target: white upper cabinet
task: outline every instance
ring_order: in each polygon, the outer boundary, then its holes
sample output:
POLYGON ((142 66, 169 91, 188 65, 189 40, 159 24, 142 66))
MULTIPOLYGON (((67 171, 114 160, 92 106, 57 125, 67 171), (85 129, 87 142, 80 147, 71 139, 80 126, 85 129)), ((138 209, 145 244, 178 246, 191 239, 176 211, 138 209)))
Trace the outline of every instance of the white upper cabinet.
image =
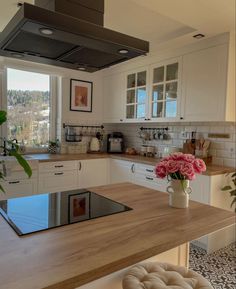
POLYGON ((133 61, 130 65, 132 69, 128 65, 112 71, 113 75, 105 77, 105 106, 111 122, 139 122, 206 121, 235 121, 235 46, 234 41, 230 39, 228 34, 218 36, 208 39, 168 52, 162 56, 148 56, 144 59, 137 61, 137 68, 135 68, 133 61), (117 71, 115 75, 113 71, 117 71))
POLYGON ((177 58, 175 59, 171 59, 164 62, 158 63, 150 66, 151 76, 151 81, 150 88, 151 94, 149 98, 150 105, 149 114, 149 119, 156 121, 179 120, 180 110, 180 104, 181 90, 180 92, 181 84, 181 58, 177 58))
POLYGON ((187 121, 221 121, 225 120, 226 95, 227 73, 227 45, 221 45, 213 47, 194 52, 183 56, 183 91, 182 114, 183 119, 187 121))
POLYGON ((126 107, 125 112, 126 110, 125 118, 127 122, 138 121, 142 121, 147 119, 148 117, 148 71, 147 67, 143 67, 145 68, 140 68, 136 71, 133 71, 126 74, 126 86, 125 90, 126 100, 126 107))
POLYGON ((109 75, 105 77, 104 78, 104 122, 107 123, 111 123, 115 122, 115 123, 124 121, 125 115, 125 94, 124 96, 125 90, 124 91, 125 83, 125 77, 124 73, 117 73, 119 74, 109 75))

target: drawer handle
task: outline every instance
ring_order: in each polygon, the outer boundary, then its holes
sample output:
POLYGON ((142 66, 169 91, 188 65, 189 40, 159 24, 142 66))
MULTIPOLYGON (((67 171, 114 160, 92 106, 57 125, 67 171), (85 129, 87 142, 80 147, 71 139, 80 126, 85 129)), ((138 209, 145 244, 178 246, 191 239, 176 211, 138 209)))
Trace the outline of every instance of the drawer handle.
POLYGON ((63 175, 65 173, 61 172, 57 172, 59 173, 54 173, 54 175, 63 175))
POLYGON ((20 183, 20 181, 10 181, 9 184, 16 184, 20 183))
POLYGON ((134 167, 135 169, 135 165, 133 163, 131 167, 131 172, 134 173, 135 172, 134 167))
POLYGON ((149 177, 146 176, 146 179, 149 180, 153 180, 153 178, 149 177))
POLYGON ((82 165, 80 161, 79 163, 79 171, 81 171, 82 167, 82 165))
POLYGON ((152 172, 153 174, 153 169, 146 169, 147 172, 152 172))
POLYGON ((55 165, 55 168, 61 168, 65 166, 62 165, 55 165))

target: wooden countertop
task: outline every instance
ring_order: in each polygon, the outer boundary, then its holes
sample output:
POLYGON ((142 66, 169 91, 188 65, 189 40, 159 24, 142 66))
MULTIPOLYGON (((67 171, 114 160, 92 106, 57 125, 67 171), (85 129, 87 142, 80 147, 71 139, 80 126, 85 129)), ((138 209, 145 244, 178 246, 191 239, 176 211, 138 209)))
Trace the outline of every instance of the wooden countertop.
MULTIPOLYGON (((162 160, 160 158, 146 157, 138 155, 131 155, 123 154, 117 155, 119 154, 116 154, 109 156, 114 159, 126 160, 149 165, 155 165, 159 162, 162 160)), ((223 174, 233 172, 235 171, 235 168, 231 167, 221 166, 211 164, 207 164, 207 170, 201 174, 210 176, 223 174)))
MULTIPOLYGON (((157 158, 140 156, 140 155, 115 154, 101 153, 89 153, 87 154, 34 154, 26 155, 31 158, 29 159, 37 160, 40 162, 62 161, 75 160, 86 160, 104 158, 108 158, 124 160, 134 162, 150 165, 155 166, 161 159, 157 158)), ((202 174, 210 176, 223 174, 233 172, 235 171, 235 168, 208 164, 207 167, 207 171, 202 174)))
POLYGON ((18 237, 8 224, 0 216, 0 289, 73 289, 91 281, 163 252, 204 235, 235 223, 235 213, 195 202, 190 202, 189 209, 177 209, 169 207, 167 194, 132 184, 126 183, 93 188, 91 190, 112 199, 130 206, 134 210, 66 226, 22 237, 18 237))
POLYGON ((48 154, 44 153, 42 154, 32 154, 26 155, 31 159, 37 160, 40 162, 48 162, 61 161, 80 160, 85 160, 103 158, 108 158, 110 155, 106 153, 95 153, 88 154, 90 153, 84 154, 48 154))

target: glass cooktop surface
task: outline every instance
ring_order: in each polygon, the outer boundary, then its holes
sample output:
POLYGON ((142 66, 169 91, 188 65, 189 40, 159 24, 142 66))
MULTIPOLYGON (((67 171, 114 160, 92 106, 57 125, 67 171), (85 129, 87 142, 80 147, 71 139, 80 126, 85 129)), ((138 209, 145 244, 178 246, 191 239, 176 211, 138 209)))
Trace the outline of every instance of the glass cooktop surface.
POLYGON ((132 208, 112 200, 90 191, 84 190, 75 190, 69 191, 36 195, 11 199, 4 201, 0 201, 0 213, 14 230, 20 236, 57 227, 83 221, 132 210, 132 208))

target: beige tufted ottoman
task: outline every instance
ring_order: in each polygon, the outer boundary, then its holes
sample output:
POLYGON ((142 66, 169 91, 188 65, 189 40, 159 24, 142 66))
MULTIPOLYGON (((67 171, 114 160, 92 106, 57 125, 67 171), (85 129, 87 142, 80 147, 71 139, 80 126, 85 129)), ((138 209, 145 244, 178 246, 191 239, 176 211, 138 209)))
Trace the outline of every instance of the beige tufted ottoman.
POLYGON ((126 275, 123 280, 123 289, 214 289, 207 280, 197 273, 184 267, 176 266, 171 264, 163 263, 152 262, 137 265, 130 269, 126 275))

